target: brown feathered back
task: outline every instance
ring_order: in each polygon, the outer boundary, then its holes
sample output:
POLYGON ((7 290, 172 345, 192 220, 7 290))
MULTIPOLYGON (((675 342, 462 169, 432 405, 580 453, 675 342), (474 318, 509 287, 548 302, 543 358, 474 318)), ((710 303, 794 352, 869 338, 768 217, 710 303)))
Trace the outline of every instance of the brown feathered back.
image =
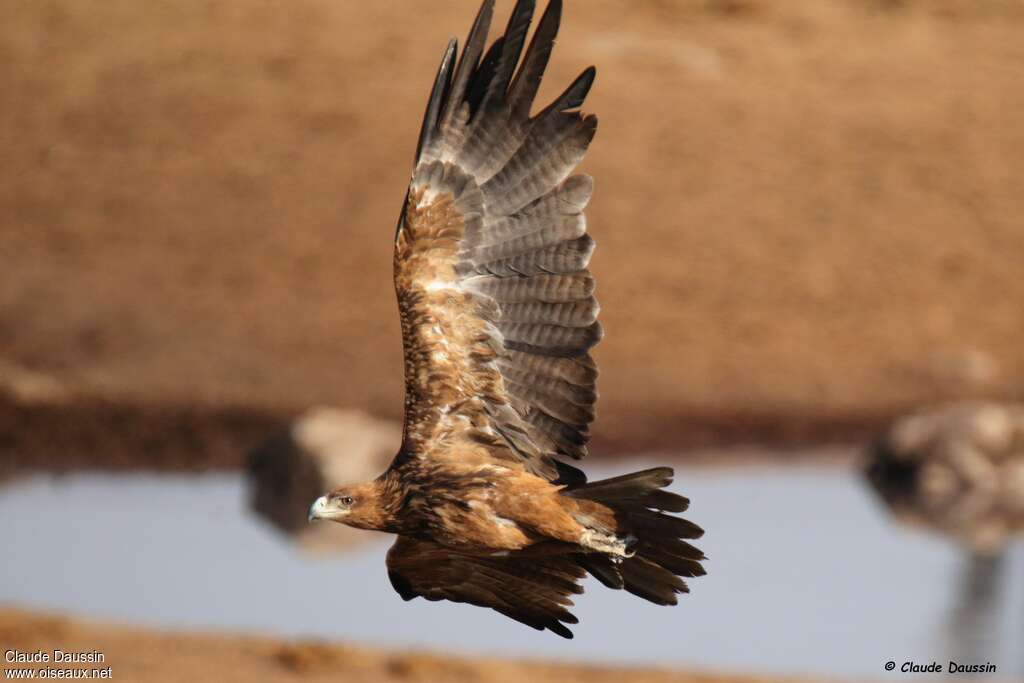
POLYGON ((490 448, 495 457, 521 461, 527 469, 556 482, 578 482, 585 479, 579 471, 555 460, 555 456, 584 457, 594 410, 597 369, 588 351, 602 338, 593 279, 587 268, 594 244, 586 232, 584 210, 593 189, 589 175, 569 175, 582 158, 596 130, 596 118, 576 112, 589 90, 596 71, 589 67, 552 104, 531 117, 530 111, 558 30, 562 4, 555 0, 548 5, 520 64, 520 58, 534 7, 532 0, 519 0, 504 34, 483 52, 494 0, 485 1, 456 67, 454 40, 446 50, 425 113, 412 180, 396 234, 395 277, 405 347, 406 411, 403 457, 428 457, 435 444, 466 438, 490 448))

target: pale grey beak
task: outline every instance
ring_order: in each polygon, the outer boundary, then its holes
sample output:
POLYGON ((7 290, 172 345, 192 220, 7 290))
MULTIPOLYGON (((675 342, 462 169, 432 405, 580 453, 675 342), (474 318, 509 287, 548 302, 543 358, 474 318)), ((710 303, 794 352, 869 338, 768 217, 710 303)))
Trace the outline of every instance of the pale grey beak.
POLYGON ((308 513, 308 521, 310 522, 323 517, 327 507, 327 500, 326 496, 321 496, 314 501, 311 506, 308 513))

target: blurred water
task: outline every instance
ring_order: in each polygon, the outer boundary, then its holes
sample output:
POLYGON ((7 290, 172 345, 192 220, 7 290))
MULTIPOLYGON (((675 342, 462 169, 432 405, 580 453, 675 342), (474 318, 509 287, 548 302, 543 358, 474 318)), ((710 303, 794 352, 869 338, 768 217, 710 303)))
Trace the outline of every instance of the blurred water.
MULTIPOLYGON (((891 526, 858 478, 841 469, 827 467, 710 469, 678 467, 675 487, 693 500, 690 516, 708 530, 700 545, 710 557, 708 576, 690 581, 693 591, 675 608, 658 607, 589 581, 574 610, 581 620, 573 642, 530 630, 487 610, 447 603, 403 602, 390 588, 383 564, 389 538, 367 532, 368 543, 345 555, 317 558, 302 554, 247 512, 241 476, 80 475, 23 479, 0 490, 0 528, 5 550, 0 566, 0 602, 163 626, 221 628, 463 652, 766 672, 902 678, 899 664, 958 661, 997 664, 1000 679, 1024 674, 1024 554, 1018 546, 1001 563, 980 569, 944 540, 891 526), (896 672, 887 675, 882 668, 889 659, 898 663, 896 672)), ((591 467, 593 478, 626 470, 591 467)))

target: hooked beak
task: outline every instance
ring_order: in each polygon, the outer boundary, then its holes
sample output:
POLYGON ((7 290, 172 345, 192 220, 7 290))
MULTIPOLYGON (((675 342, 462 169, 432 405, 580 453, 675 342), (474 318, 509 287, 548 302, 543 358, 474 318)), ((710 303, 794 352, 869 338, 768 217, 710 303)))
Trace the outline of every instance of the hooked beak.
POLYGON ((337 498, 325 495, 316 499, 312 504, 309 510, 308 517, 308 521, 320 519, 341 522, 348 517, 350 510, 348 506, 339 503, 337 498))
POLYGON ((311 522, 317 519, 321 519, 326 516, 328 503, 326 496, 321 496, 314 501, 311 506, 308 513, 308 522, 311 522))

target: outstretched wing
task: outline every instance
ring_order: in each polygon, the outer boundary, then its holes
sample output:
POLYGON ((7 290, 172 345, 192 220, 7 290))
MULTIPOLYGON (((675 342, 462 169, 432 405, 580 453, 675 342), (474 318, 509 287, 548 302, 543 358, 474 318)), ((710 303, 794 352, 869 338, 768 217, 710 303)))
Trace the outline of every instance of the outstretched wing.
POLYGON ((432 601, 447 600, 491 608, 508 617, 539 630, 547 629, 565 638, 572 638, 573 634, 564 624, 578 624, 577 618, 566 609, 574 604, 569 596, 584 592, 579 582, 587 573, 565 555, 535 557, 513 554, 503 557, 482 557, 458 553, 434 543, 414 540, 400 536, 387 554, 388 576, 395 590, 407 601, 420 596, 432 601))
POLYGON ((595 134, 596 118, 578 112, 596 74, 592 66, 583 72, 551 105, 531 117, 530 110, 553 45, 561 14, 561 0, 551 0, 520 63, 520 56, 534 9, 532 0, 518 1, 505 33, 483 52, 494 0, 484 0, 456 68, 454 40, 446 50, 426 109, 412 180, 396 234, 395 275, 405 350, 406 400, 404 456, 434 458, 455 457, 459 439, 487 449, 490 457, 519 463, 530 471, 560 483, 585 479, 579 471, 556 460, 554 456, 584 457, 589 425, 594 417, 596 368, 588 351, 602 338, 593 279, 586 269, 595 243, 586 233, 584 209, 592 193, 592 180, 586 175, 569 176, 595 134))

